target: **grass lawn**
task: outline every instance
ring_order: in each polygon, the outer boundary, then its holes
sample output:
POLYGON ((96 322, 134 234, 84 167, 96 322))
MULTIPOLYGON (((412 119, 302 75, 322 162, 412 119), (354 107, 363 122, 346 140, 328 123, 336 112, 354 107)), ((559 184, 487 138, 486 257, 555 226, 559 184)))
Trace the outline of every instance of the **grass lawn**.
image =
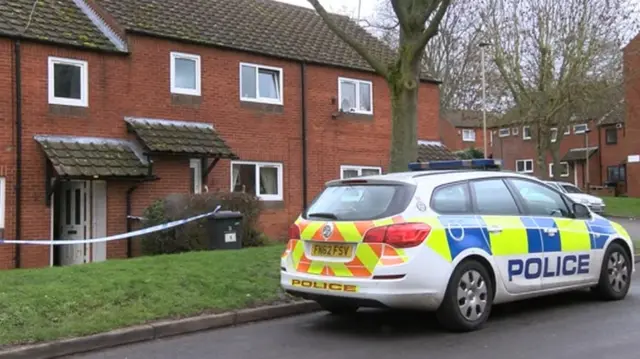
POLYGON ((640 217, 640 198, 613 197, 602 197, 605 202, 606 206, 606 210, 605 214, 609 215, 631 217, 640 217))
POLYGON ((193 315, 205 312, 216 312, 281 301, 285 298, 279 288, 279 258, 285 246, 273 245, 265 247, 245 249, 237 251, 214 251, 119 260, 84 265, 30 270, 0 271, 0 346, 12 344, 52 340, 66 337, 86 335, 160 319, 193 315))

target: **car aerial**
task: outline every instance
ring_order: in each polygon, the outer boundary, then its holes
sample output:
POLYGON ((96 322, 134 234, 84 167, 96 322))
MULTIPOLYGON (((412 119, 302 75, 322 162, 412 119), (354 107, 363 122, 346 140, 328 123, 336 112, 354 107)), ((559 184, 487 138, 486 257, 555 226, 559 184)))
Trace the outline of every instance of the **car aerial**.
POLYGON ((554 187, 566 195, 570 197, 573 201, 581 203, 587 206, 594 212, 598 214, 603 214, 606 206, 604 202, 601 198, 585 193, 579 188, 571 183, 559 181, 544 181, 548 184, 554 187))
POLYGON ((542 181, 529 176, 500 170, 502 161, 496 159, 410 163, 410 171, 330 181, 289 229, 289 240, 281 258, 281 287, 290 294, 317 302, 322 308, 337 315, 353 313, 360 308, 416 309, 435 312, 440 324, 451 331, 469 331, 478 329, 487 321, 493 305, 587 287, 604 300, 620 300, 626 296, 635 270, 632 254, 634 249, 627 231, 619 224, 599 216, 542 181))

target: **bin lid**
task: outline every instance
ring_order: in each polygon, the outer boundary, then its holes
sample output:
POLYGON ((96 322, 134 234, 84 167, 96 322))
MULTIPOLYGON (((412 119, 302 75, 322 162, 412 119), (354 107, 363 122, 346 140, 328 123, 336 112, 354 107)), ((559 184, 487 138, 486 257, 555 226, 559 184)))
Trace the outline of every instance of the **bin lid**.
POLYGON ((218 211, 218 212, 211 216, 210 218, 215 219, 239 219, 243 218, 243 214, 241 212, 233 211, 218 211))

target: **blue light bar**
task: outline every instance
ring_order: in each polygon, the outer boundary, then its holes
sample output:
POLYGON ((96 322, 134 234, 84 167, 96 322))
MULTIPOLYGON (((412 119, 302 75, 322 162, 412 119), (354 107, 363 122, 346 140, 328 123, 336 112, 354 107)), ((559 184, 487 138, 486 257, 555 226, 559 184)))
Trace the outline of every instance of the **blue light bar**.
POLYGON ((417 162, 411 162, 408 167, 410 171, 437 170, 466 170, 470 169, 491 170, 499 170, 502 166, 502 160, 498 159, 472 159, 470 160, 455 160, 439 161, 417 162))

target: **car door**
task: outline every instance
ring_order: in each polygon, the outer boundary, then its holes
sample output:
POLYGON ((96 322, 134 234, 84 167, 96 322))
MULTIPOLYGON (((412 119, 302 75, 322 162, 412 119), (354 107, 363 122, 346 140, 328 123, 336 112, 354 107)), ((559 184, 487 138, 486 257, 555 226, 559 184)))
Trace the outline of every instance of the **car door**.
POLYGON ((574 217, 570 207, 571 202, 558 191, 531 180, 520 178, 512 178, 507 181, 522 201, 527 215, 532 224, 538 227, 542 241, 542 247, 544 254, 543 265, 541 269, 542 285, 543 289, 559 288, 578 284, 592 280, 597 266, 592 259, 593 255, 592 250, 593 246, 592 239, 585 221, 574 217))
POLYGON ((541 247, 541 240, 537 231, 531 237, 521 217, 523 210, 503 178, 491 178, 470 181, 473 213, 477 215, 483 224, 485 235, 490 244, 491 251, 495 262, 506 289, 510 293, 519 294, 540 290, 542 283, 536 268, 541 265, 543 258, 541 247))

